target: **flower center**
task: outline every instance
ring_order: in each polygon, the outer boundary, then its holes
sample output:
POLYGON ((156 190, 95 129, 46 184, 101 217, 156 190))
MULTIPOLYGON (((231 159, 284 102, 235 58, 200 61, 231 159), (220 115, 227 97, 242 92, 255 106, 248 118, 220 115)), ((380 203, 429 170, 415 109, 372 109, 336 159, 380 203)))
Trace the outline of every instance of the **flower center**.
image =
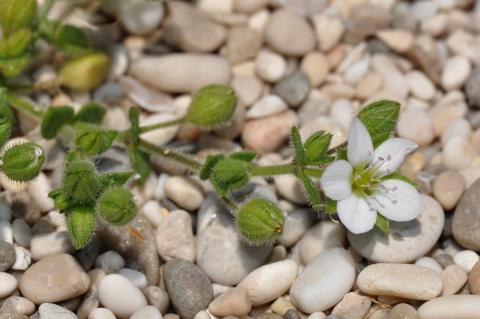
POLYGON ((377 169, 367 166, 365 167, 360 167, 354 168, 352 176, 352 189, 355 194, 361 197, 371 196, 378 188, 378 186, 381 181, 381 179, 376 176, 377 169))

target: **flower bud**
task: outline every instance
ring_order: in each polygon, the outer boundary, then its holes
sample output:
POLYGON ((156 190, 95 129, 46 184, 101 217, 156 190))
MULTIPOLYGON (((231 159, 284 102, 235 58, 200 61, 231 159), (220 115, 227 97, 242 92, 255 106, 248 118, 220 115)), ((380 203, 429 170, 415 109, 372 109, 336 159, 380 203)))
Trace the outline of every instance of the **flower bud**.
POLYGON ((222 195, 226 195, 229 191, 237 189, 243 186, 248 182, 249 178, 249 164, 246 162, 241 160, 230 158, 223 158, 214 167, 210 178, 217 191, 222 195))
POLYGON ((76 249, 81 249, 88 245, 93 236, 96 224, 95 213, 94 209, 92 207, 84 206, 74 207, 70 211, 66 212, 66 222, 70 240, 73 244, 76 249))
POLYGON ((63 190, 66 196, 76 203, 82 203, 89 204, 95 200, 100 184, 94 165, 90 161, 76 159, 69 162, 65 169, 64 184, 63 190))
POLYGON ((36 12, 37 6, 36 0, 2 0, 0 3, 0 26, 4 35, 8 35, 22 28, 30 25, 35 19, 36 12))
POLYGON ((197 91, 194 96, 187 112, 186 119, 190 123, 204 127, 211 128, 219 125, 229 120, 234 113, 237 101, 237 98, 233 89, 224 85, 211 85, 204 87, 197 91))
POLYGON ((53 199, 55 207, 61 211, 68 209, 71 205, 70 201, 68 199, 61 188, 57 188, 49 192, 48 195, 49 198, 53 199))
POLYGON ((80 90, 87 91, 92 89, 99 85, 105 78, 109 69, 109 58, 106 54, 97 52, 98 53, 90 53, 71 60, 64 64, 59 73, 61 84, 76 90, 80 90))
POLYGON ((283 232, 284 219, 284 215, 278 206, 274 203, 268 200, 261 198, 254 198, 249 201, 238 210, 236 217, 236 221, 237 227, 240 233, 246 241, 253 245, 258 245, 270 242, 276 239, 283 232))
POLYGON ((10 143, 14 144, 10 148, 7 144, 6 150, 3 155, 1 161, 3 162, 1 168, 4 174, 14 181, 27 181, 36 177, 39 173, 44 162, 45 158, 44 152, 40 146, 34 143, 24 141, 15 145, 15 141, 10 143))
POLYGON ((83 152, 88 155, 95 155, 103 153, 109 149, 112 145, 115 138, 117 134, 115 131, 111 131, 96 129, 92 130, 87 130, 82 133, 77 137, 76 142, 77 147, 83 152))
POLYGON ((132 194, 126 189, 118 187, 114 187, 105 191, 101 196, 97 204, 96 212, 108 222, 114 225, 124 225, 130 222, 135 216, 138 210, 132 194))

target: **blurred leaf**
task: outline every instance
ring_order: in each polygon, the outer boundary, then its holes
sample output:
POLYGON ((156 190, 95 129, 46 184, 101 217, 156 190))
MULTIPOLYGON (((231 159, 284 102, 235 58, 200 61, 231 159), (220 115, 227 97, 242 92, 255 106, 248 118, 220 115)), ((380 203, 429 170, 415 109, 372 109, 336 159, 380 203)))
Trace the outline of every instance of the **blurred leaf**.
POLYGON ((35 20, 37 5, 36 0, 0 0, 0 26, 2 30, 4 35, 9 35, 18 30, 22 28, 30 26, 35 20))
POLYGON ((41 126, 41 132, 42 136, 46 139, 51 139, 55 138, 60 128, 64 125, 71 123, 74 117, 74 111, 72 107, 66 106, 59 106, 57 107, 49 107, 46 112, 43 116, 41 126))
POLYGON ((67 61, 61 68, 59 72, 59 78, 61 84, 75 90, 88 91, 97 87, 106 77, 109 69, 110 59, 106 54, 99 52, 91 52, 67 61))
POLYGON ((395 129, 400 110, 400 105, 398 102, 386 100, 379 100, 381 101, 374 102, 363 108, 358 115, 358 117, 363 123, 371 135, 372 141, 375 148, 390 137, 395 129))
POLYGON ((200 171, 200 172, 199 176, 201 180, 208 180, 210 177, 216 164, 222 159, 225 157, 223 154, 217 154, 213 155, 208 155, 200 171))
POLYGON ((53 44, 60 50, 64 52, 68 55, 73 57, 85 54, 90 50, 91 50, 89 41, 87 35, 80 29, 76 27, 69 25, 61 25, 57 27, 53 36, 53 44))
POLYGON ((32 39, 32 34, 31 30, 27 28, 23 28, 15 32, 11 35, 9 37, 5 37, 0 39, 0 58, 14 58, 23 54, 26 49, 30 44, 32 39))
POLYGON ((108 173, 100 175, 99 178, 101 190, 102 191, 110 187, 117 186, 122 186, 135 174, 132 172, 111 172, 113 173, 108 173))
POLYGON ((29 53, 25 53, 16 57, 8 58, 0 58, 0 71, 5 77, 10 78, 16 77, 18 75, 26 68, 30 61, 31 57, 29 53))
POLYGON ((140 184, 144 184, 149 175, 151 171, 150 163, 148 154, 140 150, 133 145, 129 147, 129 152, 130 160, 132 167, 136 173, 140 174, 140 184))
POLYGON ((383 233, 388 234, 390 229, 390 224, 389 220, 379 213, 377 213, 376 225, 383 233))
POLYGON ((75 122, 81 122, 93 124, 100 124, 103 120, 106 113, 106 108, 103 106, 95 102, 91 102, 82 106, 75 116, 74 119, 75 122))
POLYGON ((256 155, 256 152, 252 151, 240 151, 238 152, 234 152, 229 154, 228 157, 233 158, 231 159, 236 159, 247 162, 251 162, 255 159, 256 155))
POLYGON ((324 131, 318 131, 309 137, 306 141, 304 145, 305 153, 305 163, 308 165, 317 165, 324 164, 330 162, 334 159, 333 157, 328 155, 328 149, 333 135, 324 131))
POLYGON ((79 134, 76 140, 76 144, 79 149, 83 152, 88 155, 96 155, 101 154, 108 150, 112 145, 117 135, 117 131, 105 130, 97 128, 92 129, 88 129, 79 134))

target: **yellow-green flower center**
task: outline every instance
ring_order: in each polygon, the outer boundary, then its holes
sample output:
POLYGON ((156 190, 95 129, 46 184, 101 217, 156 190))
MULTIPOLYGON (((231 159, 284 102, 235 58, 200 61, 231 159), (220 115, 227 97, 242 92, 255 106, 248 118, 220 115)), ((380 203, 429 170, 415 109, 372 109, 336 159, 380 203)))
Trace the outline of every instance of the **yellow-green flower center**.
POLYGON ((352 182, 352 189, 355 194, 361 197, 370 196, 377 190, 377 186, 382 181, 376 175, 377 171, 376 169, 368 166, 363 167, 358 167, 353 169, 351 184, 352 182))

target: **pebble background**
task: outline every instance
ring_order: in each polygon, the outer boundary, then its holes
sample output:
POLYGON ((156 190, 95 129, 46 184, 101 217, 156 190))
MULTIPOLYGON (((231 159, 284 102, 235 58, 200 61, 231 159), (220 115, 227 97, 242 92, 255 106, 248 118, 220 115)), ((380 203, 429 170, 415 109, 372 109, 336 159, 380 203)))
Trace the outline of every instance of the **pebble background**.
MULTIPOLYGON (((100 224, 89 247, 75 252, 68 239, 64 221, 46 194, 61 182, 64 151, 57 142, 42 140, 34 123, 22 117, 21 131, 48 151, 45 173, 29 184, 13 184, 1 177, 0 230, 0 319, 114 319, 211 319, 216 318, 305 319, 480 319, 480 141, 480 27, 480 2, 472 0, 229 0, 169 1, 167 10, 160 2, 107 0, 96 10, 71 9, 69 1, 56 3, 50 15, 86 28, 94 44, 109 52, 113 60, 108 80, 92 92, 39 93, 32 96, 40 105, 72 105, 77 107, 91 100, 103 101, 110 109, 103 125, 120 130, 129 127, 126 111, 133 103, 142 108, 142 125, 165 121, 183 115, 195 90, 209 83, 232 84, 240 99, 231 125, 207 133, 187 124, 144 134, 146 139, 158 145, 167 145, 203 158, 212 152, 238 150, 241 146, 258 151, 260 164, 280 164, 292 156, 287 140, 291 125, 298 125, 304 137, 320 129, 334 133, 333 146, 345 142, 351 120, 364 104, 385 98, 401 101, 402 109, 397 129, 398 136, 416 141, 420 148, 409 156, 399 171, 416 181, 422 194, 422 213, 416 221, 392 224, 388 237, 375 230, 362 235, 347 234, 343 226, 311 212, 294 177, 255 178, 238 199, 250 193, 277 198, 286 214, 286 228, 276 244, 253 248, 243 243, 235 231, 232 217, 212 193, 212 186, 183 175, 184 171, 166 160, 152 157, 156 173, 151 175, 144 188, 133 188, 141 211, 132 225, 145 239, 139 240, 126 229, 100 224)), ((37 82, 55 79, 58 60, 44 44, 38 44, 39 55, 27 77, 37 82)), ((98 159, 99 170, 128 170, 128 157, 116 147, 98 159)), ((81 5, 96 1, 75 0, 81 5)))

